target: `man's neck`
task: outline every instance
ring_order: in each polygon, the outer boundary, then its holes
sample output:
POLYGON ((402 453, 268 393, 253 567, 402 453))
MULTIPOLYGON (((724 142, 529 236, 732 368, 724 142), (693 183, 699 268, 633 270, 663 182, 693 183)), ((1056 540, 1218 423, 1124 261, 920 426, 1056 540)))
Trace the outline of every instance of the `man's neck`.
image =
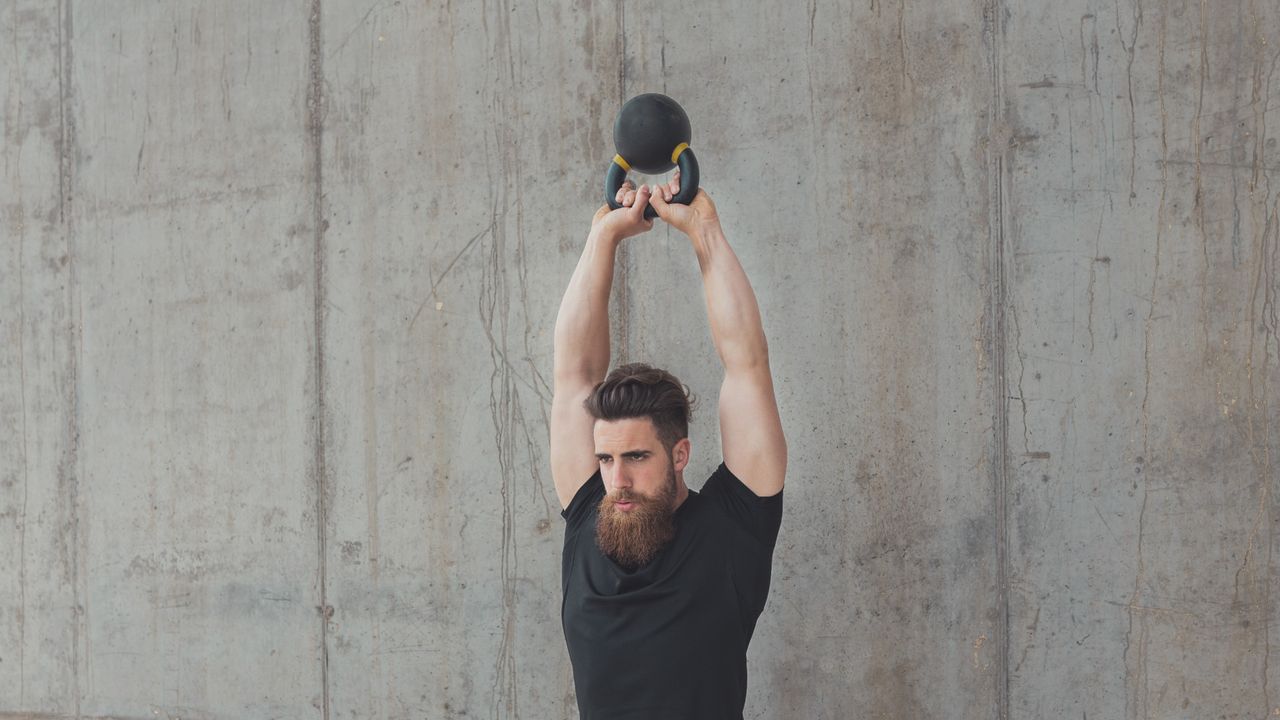
POLYGON ((689 496, 689 490, 683 479, 682 474, 678 474, 677 477, 677 489, 676 496, 672 510, 677 509, 682 506, 689 496))

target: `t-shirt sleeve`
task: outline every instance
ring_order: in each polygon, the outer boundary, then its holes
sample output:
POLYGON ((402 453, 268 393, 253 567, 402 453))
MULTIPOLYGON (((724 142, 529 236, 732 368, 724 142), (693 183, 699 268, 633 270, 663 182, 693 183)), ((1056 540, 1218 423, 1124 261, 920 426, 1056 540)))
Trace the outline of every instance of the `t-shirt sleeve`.
POLYGON ((781 524, 783 504, 783 491, 769 497, 760 497, 749 488, 722 462, 703 487, 700 494, 716 502, 728 516, 750 534, 770 549, 774 547, 781 524))
POLYGON ((596 506, 604 496, 604 491, 602 477, 598 469, 588 481, 581 486, 566 508, 562 510, 562 517, 566 520, 568 528, 572 529, 577 527, 589 513, 590 509, 596 506))

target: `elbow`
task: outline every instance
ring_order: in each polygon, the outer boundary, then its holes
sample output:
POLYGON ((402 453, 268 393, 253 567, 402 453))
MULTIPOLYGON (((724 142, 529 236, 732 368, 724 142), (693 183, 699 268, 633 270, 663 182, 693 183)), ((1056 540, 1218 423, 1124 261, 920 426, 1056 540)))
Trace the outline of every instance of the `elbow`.
POLYGON ((738 344, 727 344, 721 358, 726 369, 743 370, 752 370, 767 369, 769 365, 769 353, 767 341, 761 336, 757 341, 738 344))

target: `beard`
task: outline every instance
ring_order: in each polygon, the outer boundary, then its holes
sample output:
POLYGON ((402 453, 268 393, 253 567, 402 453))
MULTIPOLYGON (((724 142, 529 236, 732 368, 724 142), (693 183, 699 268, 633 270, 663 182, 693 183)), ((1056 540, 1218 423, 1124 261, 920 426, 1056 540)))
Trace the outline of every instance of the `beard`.
POLYGON ((633 571, 648 564, 674 536, 675 529, 673 504, 676 496, 676 476, 673 468, 668 469, 668 482, 655 495, 645 495, 624 489, 605 496, 599 504, 596 531, 597 543, 602 552, 626 570, 633 571), (632 509, 626 512, 617 509, 615 502, 626 501, 633 503, 632 509))

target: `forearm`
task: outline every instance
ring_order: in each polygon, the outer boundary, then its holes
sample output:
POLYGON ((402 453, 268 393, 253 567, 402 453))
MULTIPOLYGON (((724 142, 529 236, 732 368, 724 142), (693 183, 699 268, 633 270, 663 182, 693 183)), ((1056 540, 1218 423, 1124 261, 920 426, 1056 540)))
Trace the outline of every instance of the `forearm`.
POLYGON ((710 327, 716 349, 726 370, 768 366, 768 349, 757 301, 747 276, 718 223, 716 223, 691 236, 703 279, 705 296, 710 327))
POLYGON ((615 258, 619 242, 593 230, 588 236, 583 252, 567 287, 557 316, 554 334, 554 371, 556 379, 602 379, 607 372, 610 359, 610 330, 608 307, 613 277, 615 258))

